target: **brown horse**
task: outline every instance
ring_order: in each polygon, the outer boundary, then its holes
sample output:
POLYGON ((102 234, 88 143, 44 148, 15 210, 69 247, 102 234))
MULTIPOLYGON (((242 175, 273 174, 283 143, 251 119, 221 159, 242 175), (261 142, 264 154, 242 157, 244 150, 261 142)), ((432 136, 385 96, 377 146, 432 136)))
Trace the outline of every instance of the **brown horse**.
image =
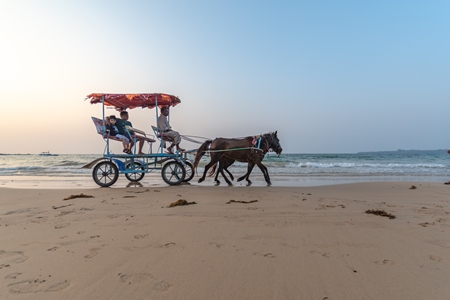
POLYGON ((197 152, 194 164, 194 168, 196 168, 202 156, 209 151, 211 156, 211 160, 205 167, 203 175, 198 182, 204 181, 208 169, 218 163, 219 163, 219 167, 218 172, 220 172, 230 186, 231 184, 222 171, 235 161, 244 162, 248 162, 247 173, 238 179, 238 182, 245 178, 250 186, 252 182, 248 179, 255 165, 257 165, 261 170, 268 185, 271 185, 271 183, 267 168, 261 163, 266 153, 271 150, 280 155, 282 150, 279 140, 277 136, 277 131, 273 132, 267 133, 257 137, 250 136, 240 139, 236 139, 218 138, 214 140, 209 140, 202 144, 197 152))

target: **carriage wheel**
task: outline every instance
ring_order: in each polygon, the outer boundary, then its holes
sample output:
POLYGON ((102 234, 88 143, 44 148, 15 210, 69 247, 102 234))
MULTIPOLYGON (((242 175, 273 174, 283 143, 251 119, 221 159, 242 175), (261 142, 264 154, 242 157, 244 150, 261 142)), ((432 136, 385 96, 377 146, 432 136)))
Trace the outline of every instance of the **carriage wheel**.
POLYGON ((118 169, 116 165, 110 161, 103 161, 99 163, 94 167, 92 175, 95 182, 97 184, 102 187, 108 187, 112 185, 117 181, 119 174, 119 173, 118 169))
POLYGON ((131 162, 126 164, 126 169, 128 170, 132 169, 133 170, 138 170, 143 172, 133 173, 125 173, 126 178, 130 181, 134 182, 138 182, 143 179, 145 175, 144 167, 141 162, 135 161, 134 162, 134 168, 132 168, 132 166, 131 162))
POLYGON ((185 178, 186 173, 185 169, 182 164, 179 163, 175 161, 172 161, 165 164, 162 169, 162 177, 165 182, 170 185, 179 185, 185 178))
POLYGON ((185 177, 184 182, 188 182, 194 178, 195 172, 193 164, 189 161, 185 161, 185 169, 186 173, 185 177))

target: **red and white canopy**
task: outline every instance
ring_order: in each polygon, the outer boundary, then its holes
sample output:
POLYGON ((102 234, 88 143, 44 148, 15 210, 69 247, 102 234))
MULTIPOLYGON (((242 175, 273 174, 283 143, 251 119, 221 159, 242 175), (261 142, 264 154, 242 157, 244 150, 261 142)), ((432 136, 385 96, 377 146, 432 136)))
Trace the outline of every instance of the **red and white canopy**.
POLYGON ((175 106, 181 102, 181 101, 178 97, 171 95, 159 93, 147 94, 113 94, 97 93, 93 93, 89 95, 88 94, 87 99, 89 99, 91 104, 102 103, 102 99, 104 96, 104 105, 108 106, 112 106, 120 110, 132 109, 137 107, 146 108, 154 108, 157 104, 159 107, 166 106, 175 106))

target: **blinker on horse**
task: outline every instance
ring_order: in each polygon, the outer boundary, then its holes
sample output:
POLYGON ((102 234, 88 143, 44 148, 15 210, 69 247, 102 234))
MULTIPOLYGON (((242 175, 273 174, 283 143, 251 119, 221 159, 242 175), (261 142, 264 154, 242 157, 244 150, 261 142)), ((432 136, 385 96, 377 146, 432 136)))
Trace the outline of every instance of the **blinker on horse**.
POLYGON ((214 140, 208 140, 200 146, 196 155, 194 165, 194 169, 197 167, 201 158, 206 152, 210 151, 211 160, 205 167, 203 175, 199 180, 199 183, 205 180, 206 174, 209 168, 210 168, 219 162, 218 172, 221 173, 229 185, 232 185, 225 175, 223 170, 235 161, 244 162, 248 162, 247 173, 237 179, 238 182, 244 179, 246 179, 249 186, 252 182, 248 179, 255 165, 259 167, 263 174, 268 186, 271 185, 269 174, 266 166, 262 164, 265 154, 270 151, 274 151, 278 156, 283 151, 277 136, 277 131, 274 132, 266 133, 258 137, 250 136, 243 138, 217 138, 214 140))

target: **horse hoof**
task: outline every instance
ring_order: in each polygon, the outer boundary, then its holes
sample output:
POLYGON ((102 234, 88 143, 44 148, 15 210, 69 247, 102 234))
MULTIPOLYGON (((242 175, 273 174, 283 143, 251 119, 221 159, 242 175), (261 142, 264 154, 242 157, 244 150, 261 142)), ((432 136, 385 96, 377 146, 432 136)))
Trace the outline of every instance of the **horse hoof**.
POLYGON ((198 181, 198 183, 200 183, 204 181, 203 177, 202 179, 201 177, 198 181))
POLYGON ((267 186, 271 186, 272 185, 270 181, 269 183, 268 181, 267 186))
POLYGON ((251 186, 252 184, 252 182, 248 182, 246 186, 251 186))
POLYGON ((220 185, 220 181, 216 181, 215 184, 215 186, 219 186, 220 185))
POLYGON ((234 185, 231 183, 229 183, 228 186, 231 187, 234 185))

